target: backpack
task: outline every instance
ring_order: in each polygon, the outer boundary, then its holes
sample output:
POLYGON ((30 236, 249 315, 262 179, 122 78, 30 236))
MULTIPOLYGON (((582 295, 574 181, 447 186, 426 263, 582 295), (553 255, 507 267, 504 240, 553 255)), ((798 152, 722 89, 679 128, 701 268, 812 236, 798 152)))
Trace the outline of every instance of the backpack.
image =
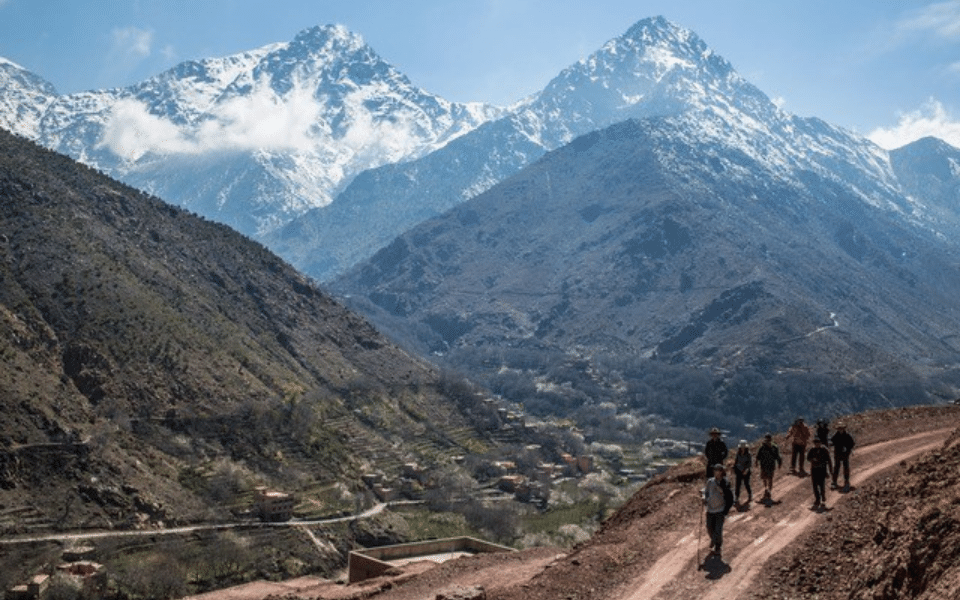
POLYGON ((721 481, 720 486, 723 491, 724 501, 724 509, 723 514, 727 515, 734 504, 734 496, 728 480, 724 477, 721 481))

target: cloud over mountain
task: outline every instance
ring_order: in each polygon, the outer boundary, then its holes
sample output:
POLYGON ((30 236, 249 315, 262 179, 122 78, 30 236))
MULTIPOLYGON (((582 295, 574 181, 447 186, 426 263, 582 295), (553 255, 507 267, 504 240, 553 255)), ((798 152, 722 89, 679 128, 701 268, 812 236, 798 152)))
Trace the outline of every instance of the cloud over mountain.
POLYGON ((169 118, 152 113, 146 103, 135 98, 120 99, 110 111, 97 148, 106 148, 126 161, 135 161, 148 154, 192 154, 230 152, 281 151, 307 151, 316 146, 315 123, 319 119, 320 105, 311 97, 311 90, 298 86, 281 97, 268 86, 259 86, 249 95, 230 98, 214 105, 199 123, 183 125, 175 123, 169 118))
POLYGON ((904 146, 918 139, 929 136, 937 137, 946 141, 952 145, 960 147, 960 119, 953 115, 948 113, 943 104, 935 99, 931 98, 922 106, 915 110, 901 114, 897 125, 885 128, 878 128, 870 132, 867 137, 883 148, 890 150, 904 146))

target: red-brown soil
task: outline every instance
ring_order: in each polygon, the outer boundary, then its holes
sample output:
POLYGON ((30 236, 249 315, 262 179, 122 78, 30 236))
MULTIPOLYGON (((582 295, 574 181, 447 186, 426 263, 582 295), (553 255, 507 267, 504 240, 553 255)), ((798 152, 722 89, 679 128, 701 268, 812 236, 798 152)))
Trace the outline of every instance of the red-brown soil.
MULTIPOLYGON (((731 512, 725 527, 723 559, 710 559, 700 565, 709 543, 701 522, 702 463, 694 459, 667 472, 647 484, 613 516, 591 540, 569 550, 539 548, 506 555, 466 557, 435 566, 422 563, 405 567, 400 574, 354 585, 323 584, 270 590, 265 595, 285 598, 409 600, 435 598, 439 592, 456 587, 482 586, 488 600, 675 600, 692 598, 799 599, 960 598, 960 411, 960 407, 944 406, 869 412, 844 419, 858 443, 851 460, 852 489, 845 493, 828 489, 828 511, 810 511, 813 495, 809 477, 790 476, 785 468, 776 474, 773 506, 755 503, 731 512)), ((253 599, 265 596, 233 595, 226 590, 205 600, 253 599)), ((755 498, 763 487, 754 476, 755 498)))

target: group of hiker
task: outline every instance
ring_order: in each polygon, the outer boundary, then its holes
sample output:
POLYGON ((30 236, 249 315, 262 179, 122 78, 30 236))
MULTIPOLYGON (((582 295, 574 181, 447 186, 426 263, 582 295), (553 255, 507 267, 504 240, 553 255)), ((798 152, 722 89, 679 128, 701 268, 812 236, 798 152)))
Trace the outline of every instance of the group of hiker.
MULTIPOLYGON (((753 457, 747 440, 740 440, 732 461, 736 488, 732 489, 726 477, 726 466, 729 450, 719 429, 715 427, 710 430, 710 438, 705 445, 703 453, 706 460, 706 483, 701 492, 706 514, 706 526, 711 539, 710 555, 719 557, 721 553, 724 518, 734 505, 745 506, 752 502, 751 473, 754 466, 759 467, 764 490, 760 502, 771 505, 774 472, 783 467, 783 460, 771 434, 767 432, 753 457), (745 505, 740 504, 741 488, 748 494, 745 505)), ((814 496, 813 510, 826 510, 826 479, 831 476, 831 489, 838 489, 838 476, 842 468, 844 491, 849 491, 850 485, 849 459, 855 443, 843 422, 836 423, 836 431, 831 438, 829 431, 829 422, 824 419, 817 420, 815 432, 806 425, 802 417, 798 417, 787 432, 786 441, 791 446, 790 473, 802 477, 806 477, 805 464, 809 463, 814 496), (831 445, 834 451, 832 459, 829 449, 831 445)))

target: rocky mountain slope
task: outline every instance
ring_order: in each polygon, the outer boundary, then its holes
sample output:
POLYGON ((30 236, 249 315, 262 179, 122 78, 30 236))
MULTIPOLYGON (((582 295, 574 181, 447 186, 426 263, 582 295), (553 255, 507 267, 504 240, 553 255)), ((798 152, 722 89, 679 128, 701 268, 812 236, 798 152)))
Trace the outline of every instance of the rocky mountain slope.
POLYGON ((247 509, 256 484, 303 492, 301 500, 321 512, 337 510, 311 494, 337 483, 349 487, 379 459, 381 466, 440 461, 472 444, 485 447, 469 420, 441 390, 436 370, 388 342, 367 323, 316 288, 274 254, 224 226, 206 221, 0 130, 0 396, 5 406, 0 417, 0 527, 126 527, 228 517, 231 509, 247 509))
POLYGON ((889 196, 890 189, 899 187, 886 153, 857 137, 813 119, 803 119, 783 112, 693 32, 660 17, 642 20, 585 59, 562 71, 546 88, 498 120, 489 122, 450 144, 418 160, 401 164, 390 164, 361 174, 331 204, 309 211, 285 227, 268 235, 265 241, 310 276, 326 281, 390 242, 395 235, 470 198, 552 150, 584 134, 627 119, 685 115, 703 119, 700 128, 725 127, 728 138, 738 137, 738 149, 765 162, 799 163, 812 170, 829 173, 859 187, 865 195, 889 196))
POLYGON ((955 397, 960 346, 951 334, 960 324, 955 298, 960 289, 955 246, 936 225, 935 213, 900 191, 875 147, 815 120, 781 119, 738 124, 743 112, 707 112, 630 121, 578 138, 485 193, 409 231, 333 286, 390 333, 530 405, 540 396, 541 410, 563 410, 610 400, 623 410, 644 409, 700 426, 786 421, 797 413, 811 418, 877 406, 928 401, 929 392, 955 397), (533 383, 521 386, 513 380, 517 369, 526 371, 533 383), (581 364, 560 372, 560 356, 581 364))
POLYGON ((936 138, 928 137, 909 144, 890 153, 890 161, 900 183, 906 193, 922 201, 932 217, 936 228, 949 237, 957 237, 960 220, 960 150, 936 138))
POLYGON ((479 104, 454 104, 418 88, 354 34, 339 25, 307 28, 289 42, 273 44, 231 56, 190 61, 128 88, 59 95, 48 82, 8 61, 0 61, 0 125, 103 171, 120 180, 251 236, 265 233, 305 211, 329 202, 357 173, 382 164, 418 158, 501 113, 500 109, 479 104))

